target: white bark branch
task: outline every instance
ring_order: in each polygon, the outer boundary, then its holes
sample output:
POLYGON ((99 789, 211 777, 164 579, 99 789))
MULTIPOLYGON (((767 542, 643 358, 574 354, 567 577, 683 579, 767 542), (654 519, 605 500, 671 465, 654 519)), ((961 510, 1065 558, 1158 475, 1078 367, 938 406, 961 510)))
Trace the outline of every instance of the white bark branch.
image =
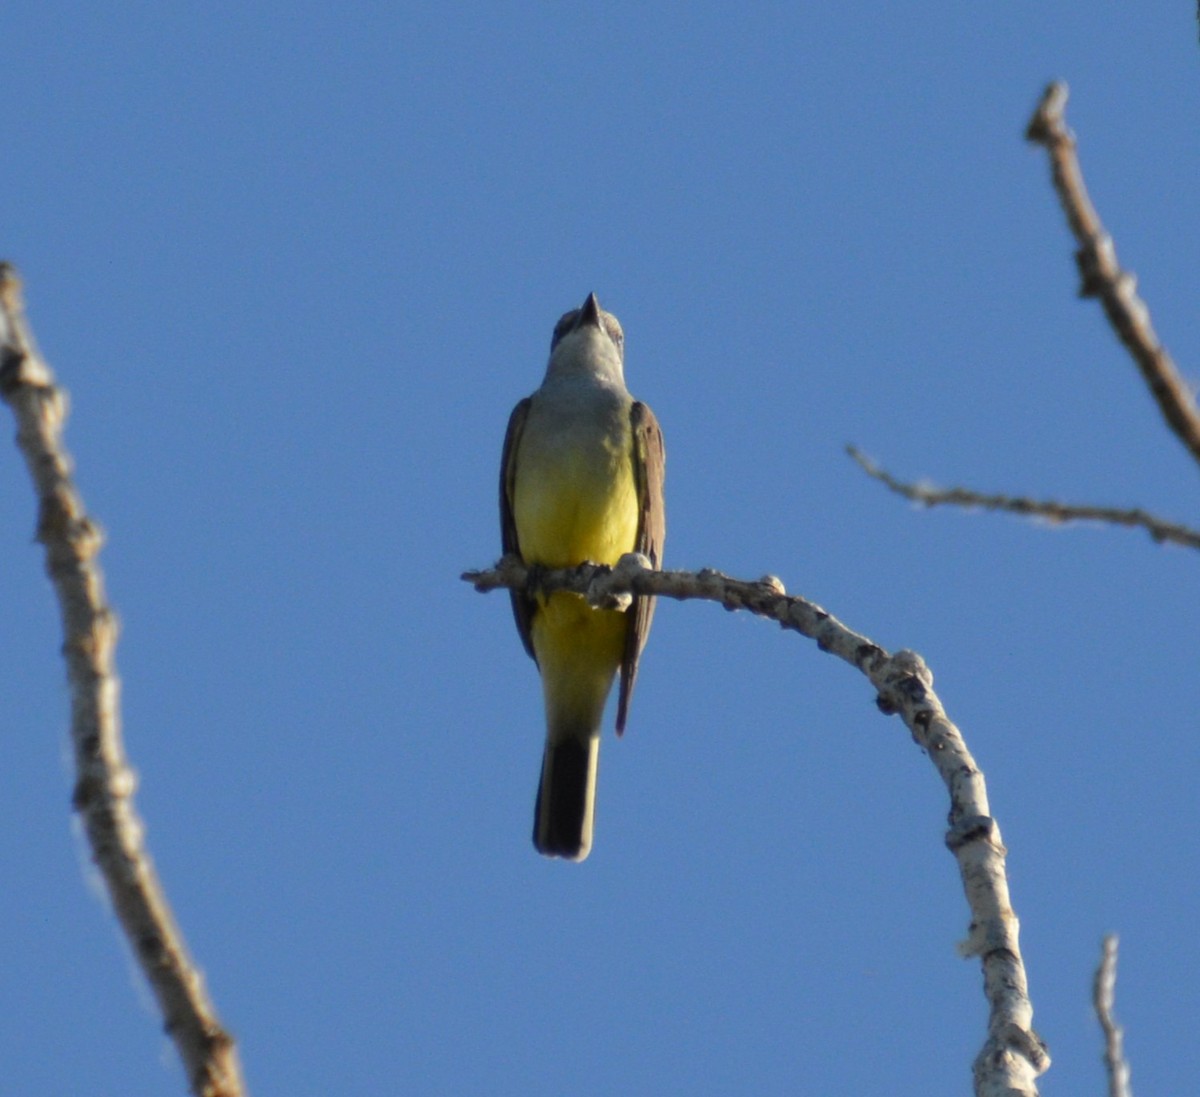
POLYGON ((11 265, 0 263, 0 398, 11 407, 17 423, 17 442, 28 466, 39 504, 37 538, 45 547, 46 567, 60 604, 71 705, 71 735, 76 771, 73 803, 82 820, 94 860, 104 880, 115 911, 136 958, 157 999, 166 1030, 177 1046, 192 1092, 199 1097, 242 1097, 245 1093, 233 1039, 222 1026, 172 914, 144 843, 144 828, 132 801, 136 780, 125 755, 120 728, 119 687, 114 658, 118 622, 104 594, 102 573, 95 559, 102 543, 102 533, 89 517, 71 478, 73 464, 60 437, 68 401, 36 349, 21 306, 19 281, 11 265))
POLYGON ((1135 361, 1166 422, 1195 459, 1200 463, 1200 414, 1191 391, 1180 376, 1167 350, 1158 342, 1147 307, 1136 292, 1136 276, 1120 268, 1112 237, 1106 232, 1089 197, 1078 160, 1075 139, 1063 117, 1069 92, 1065 82, 1048 85, 1027 128, 1026 139, 1044 147, 1049 153, 1053 182, 1070 229, 1079 245, 1076 258, 1081 277, 1080 297, 1098 297, 1113 329, 1135 361))
POLYGON ((1052 500, 1037 500, 1027 497, 984 493, 964 487, 943 488, 899 480, 853 446, 846 446, 847 452, 868 475, 878 480, 894 492, 924 506, 951 505, 965 508, 1001 511, 1039 518, 1054 524, 1091 521, 1146 530, 1155 541, 1173 543, 1200 550, 1200 531, 1161 519, 1139 508, 1125 509, 1082 504, 1067 504, 1052 500))
POLYGON ((1123 1031, 1113 1015, 1118 947, 1118 938, 1114 933, 1103 938, 1102 955, 1094 980, 1093 997, 1094 1007, 1105 1038, 1104 1060, 1107 1072, 1109 1097, 1133 1097, 1130 1085, 1130 1069, 1123 1052, 1123 1031))
POLYGON ((466 573, 461 577, 483 592, 500 588, 575 591, 597 606, 609 606, 632 593, 714 601, 731 610, 746 609, 816 641, 819 649, 835 655, 865 674, 877 692, 876 704, 887 715, 898 713, 936 767, 950 795, 951 806, 946 844, 957 860, 972 918, 967 939, 959 948, 964 955, 980 956, 989 1010, 988 1036, 973 1066, 976 1097, 1036 1097, 1036 1078, 1050 1066, 1046 1048, 1032 1027, 1032 1008, 1018 942, 1019 924, 1011 906, 1004 863, 1006 853, 996 821, 991 817, 984 779, 956 726, 949 720, 932 686, 932 675, 918 654, 906 650, 891 654, 866 637, 857 634, 820 607, 800 597, 786 595, 782 582, 770 576, 755 582, 738 581, 708 568, 698 573, 650 570, 648 559, 630 553, 613 569, 589 563, 573 569, 531 572, 516 556, 506 556, 493 569, 466 573))

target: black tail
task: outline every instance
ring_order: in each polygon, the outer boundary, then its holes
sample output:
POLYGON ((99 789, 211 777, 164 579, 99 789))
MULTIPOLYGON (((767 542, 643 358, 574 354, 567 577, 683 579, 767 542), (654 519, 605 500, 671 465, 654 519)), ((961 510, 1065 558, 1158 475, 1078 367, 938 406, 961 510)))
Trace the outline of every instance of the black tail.
POLYGON ((535 809, 533 841, 540 854, 581 861, 588 855, 592 842, 598 737, 578 738, 573 737, 546 744, 535 809))

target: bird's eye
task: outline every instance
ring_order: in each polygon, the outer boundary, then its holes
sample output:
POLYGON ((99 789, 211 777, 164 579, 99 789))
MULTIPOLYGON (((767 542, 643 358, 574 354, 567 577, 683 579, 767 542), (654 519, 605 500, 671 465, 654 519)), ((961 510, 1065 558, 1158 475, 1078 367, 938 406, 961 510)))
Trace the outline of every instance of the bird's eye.
POLYGON ((578 314, 578 310, 574 310, 563 315, 557 323, 553 331, 551 343, 551 350, 552 352, 558 343, 573 327, 578 314))

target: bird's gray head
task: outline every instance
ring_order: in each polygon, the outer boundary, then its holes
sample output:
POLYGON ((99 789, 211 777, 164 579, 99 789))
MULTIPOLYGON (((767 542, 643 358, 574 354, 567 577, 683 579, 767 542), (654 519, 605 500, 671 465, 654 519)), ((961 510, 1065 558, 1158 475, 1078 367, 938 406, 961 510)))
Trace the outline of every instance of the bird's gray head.
POLYGON ((596 293, 590 293, 581 308, 566 312, 555 326, 551 343, 551 365, 567 365, 571 362, 585 360, 594 364, 606 361, 615 362, 618 374, 622 373, 624 353, 624 335, 620 324, 614 315, 601 309, 596 293))

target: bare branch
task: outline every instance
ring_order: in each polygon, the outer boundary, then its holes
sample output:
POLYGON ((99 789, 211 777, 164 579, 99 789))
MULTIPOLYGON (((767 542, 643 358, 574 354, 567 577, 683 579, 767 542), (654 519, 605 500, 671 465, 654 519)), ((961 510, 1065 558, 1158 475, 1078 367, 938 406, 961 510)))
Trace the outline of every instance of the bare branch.
POLYGON ((1114 933, 1103 938, 1101 960, 1094 979, 1093 1002, 1105 1039, 1104 1059, 1107 1071, 1109 1097, 1133 1097, 1130 1085, 1130 1070, 1123 1053, 1123 1031, 1113 1015, 1118 947, 1118 938, 1114 933))
POLYGON ((946 843, 957 860, 971 914, 970 932, 960 951, 981 957, 985 992, 990 1008, 988 1037, 974 1065, 976 1097, 1035 1097, 1037 1076, 1049 1067, 1049 1053, 1032 1027, 1032 1009, 1018 941, 1019 923, 1011 907, 1005 871, 1006 852, 996 821, 991 817, 984 778, 957 728, 948 718, 932 687, 932 675, 919 655, 908 650, 890 654, 869 639, 851 630, 822 608, 797 596, 787 596, 781 581, 771 575, 756 582, 739 581, 709 569, 697 573, 652 570, 646 557, 629 553, 613 569, 589 563, 573 569, 530 571, 516 556, 505 556, 494 569, 467 573, 461 577, 483 592, 500 588, 574 591, 596 606, 610 606, 624 594, 650 594, 682 600, 701 599, 717 602, 729 610, 746 609, 816 641, 818 649, 834 654, 866 675, 877 691, 877 705, 886 714, 899 713, 916 741, 933 761, 950 794, 951 808, 946 843))
POLYGON ((60 604, 72 711, 71 732, 77 779, 73 799, 117 915, 136 958, 159 1003, 166 1030, 175 1042, 196 1097, 241 1097, 245 1092, 233 1039, 222 1026, 172 914, 144 842, 144 827, 131 800, 137 780, 126 759, 120 730, 119 684, 113 659, 118 623, 105 597, 102 573, 95 559, 103 541, 71 479, 72 461, 60 437, 68 401, 35 347, 20 301, 20 283, 12 266, 0 262, 0 398, 12 408, 18 428, 17 441, 27 463, 40 506, 36 537, 45 547, 47 570, 60 604))
POLYGON ((867 474, 878 480, 894 492, 924 506, 950 505, 1006 512, 1041 518, 1056 524, 1080 521, 1095 521, 1119 526, 1143 528, 1158 542, 1169 542, 1200 550, 1200 531, 1158 518, 1139 508, 1127 509, 1061 503, 1056 501, 983 493, 960 487, 945 489, 898 480, 851 444, 845 448, 847 452, 867 474))
POLYGON ((1064 111, 1069 91, 1064 83, 1053 83, 1045 91, 1026 131, 1027 140, 1042 145, 1049 154, 1053 181, 1069 225, 1079 247, 1076 258, 1082 279, 1080 297, 1098 297, 1114 330, 1133 357, 1165 420, 1196 460, 1200 463, 1200 417, 1194 398, 1153 330, 1147 306, 1137 295, 1135 275, 1120 269, 1113 240, 1103 227, 1087 193, 1077 156, 1075 139, 1065 123, 1064 111))

